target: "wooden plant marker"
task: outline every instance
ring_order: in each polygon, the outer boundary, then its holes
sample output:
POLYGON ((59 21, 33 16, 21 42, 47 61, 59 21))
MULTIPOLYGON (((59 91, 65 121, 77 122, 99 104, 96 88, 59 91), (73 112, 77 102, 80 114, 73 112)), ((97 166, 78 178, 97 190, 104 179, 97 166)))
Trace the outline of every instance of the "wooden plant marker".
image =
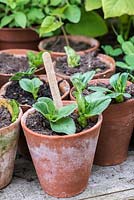
POLYGON ((57 109, 61 108, 63 106, 62 103, 60 93, 57 82, 55 73, 54 68, 50 54, 48 52, 44 52, 43 55, 42 55, 45 68, 49 84, 53 100, 55 105, 57 109))

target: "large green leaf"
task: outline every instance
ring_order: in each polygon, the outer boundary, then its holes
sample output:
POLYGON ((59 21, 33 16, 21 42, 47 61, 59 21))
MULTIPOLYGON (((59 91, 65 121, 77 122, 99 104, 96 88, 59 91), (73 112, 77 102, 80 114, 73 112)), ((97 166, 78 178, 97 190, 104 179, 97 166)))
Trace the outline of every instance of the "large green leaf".
POLYGON ((47 16, 43 21, 41 25, 41 27, 39 31, 40 31, 40 36, 47 33, 54 31, 61 27, 63 24, 63 23, 57 20, 56 19, 55 17, 51 16, 47 16))
POLYGON ((100 8, 102 5, 102 1, 100 0, 85 0, 85 7, 86 11, 90 11, 100 8))
POLYGON ((27 27, 26 26, 27 19, 26 18, 25 14, 21 12, 16 12, 15 15, 15 21, 17 25, 23 28, 27 27))
POLYGON ((77 23, 79 22, 81 16, 81 12, 79 7, 75 5, 71 5, 71 3, 65 10, 64 14, 66 19, 68 19, 70 22, 77 23))
POLYGON ((134 0, 102 0, 102 4, 104 15, 105 18, 116 17, 123 15, 123 14, 134 15, 134 0))
POLYGON ((108 32, 107 27, 105 21, 95 12, 93 11, 89 12, 85 12, 83 9, 81 13, 81 18, 79 22, 76 24, 69 24, 69 22, 66 26, 66 30, 69 34, 78 35, 82 35, 95 37, 103 35, 108 32))
POLYGON ((70 134, 74 134, 76 131, 76 127, 74 122, 72 118, 66 117, 68 118, 63 118, 59 120, 58 121, 53 123, 54 122, 50 122, 51 128, 52 130, 56 132, 70 134))

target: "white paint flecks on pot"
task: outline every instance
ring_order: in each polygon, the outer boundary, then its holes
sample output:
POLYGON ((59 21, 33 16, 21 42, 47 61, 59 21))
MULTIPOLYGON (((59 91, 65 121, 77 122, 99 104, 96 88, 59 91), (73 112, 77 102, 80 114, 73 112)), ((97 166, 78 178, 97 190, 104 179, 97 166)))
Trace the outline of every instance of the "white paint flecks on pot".
POLYGON ((20 120, 22 115, 22 111, 20 109, 20 113, 18 119, 13 123, 7 127, 1 128, 0 131, 0 189, 1 189, 10 183, 12 176, 14 167, 14 163, 16 154, 17 147, 19 135, 19 128, 20 120))
POLYGON ((75 134, 71 135, 59 136, 50 136, 39 134, 27 128, 25 124, 27 115, 34 112, 34 109, 29 109, 23 116, 21 121, 22 125, 26 138, 33 162, 41 185, 45 192, 53 196, 58 197, 70 197, 82 192, 86 188, 91 171, 94 156, 99 133, 102 120, 102 116, 99 116, 98 121, 95 126, 82 132, 75 134))

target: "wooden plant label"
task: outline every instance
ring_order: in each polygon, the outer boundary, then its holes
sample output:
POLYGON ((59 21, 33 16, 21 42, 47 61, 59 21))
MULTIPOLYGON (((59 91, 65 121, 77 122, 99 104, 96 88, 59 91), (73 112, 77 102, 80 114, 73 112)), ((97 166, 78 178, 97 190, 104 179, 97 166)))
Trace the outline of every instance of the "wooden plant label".
POLYGON ((45 68, 49 84, 53 100, 56 107, 56 108, 60 108, 62 107, 62 103, 60 93, 58 86, 58 83, 57 82, 55 73, 54 68, 50 54, 48 52, 44 52, 43 55, 42 55, 45 68))

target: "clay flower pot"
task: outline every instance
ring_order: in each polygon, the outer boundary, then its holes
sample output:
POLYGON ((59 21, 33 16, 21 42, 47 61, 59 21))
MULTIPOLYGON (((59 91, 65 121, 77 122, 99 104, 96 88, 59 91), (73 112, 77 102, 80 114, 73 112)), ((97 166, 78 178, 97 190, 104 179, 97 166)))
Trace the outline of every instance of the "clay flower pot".
MULTIPOLYGON (((19 153, 25 157, 26 158, 30 160, 31 158, 31 156, 30 156, 26 141, 26 139, 25 139, 23 131, 21 130, 20 132, 19 143, 18 147, 19 153)), ((68 82, 65 80, 60 79, 62 78, 57 77, 57 81, 60 82, 59 87, 60 90, 63 94, 61 98, 63 100, 69 99, 68 98, 70 90, 70 86, 68 82)), ((7 83, 1 87, 0 92, 0 96, 4 96, 6 92, 6 88, 12 83, 10 82, 7 83)), ((23 111, 23 113, 28 110, 28 109, 32 107, 31 106, 27 104, 23 105, 22 104, 20 105, 23 111)), ((46 80, 44 81, 48 82, 47 79, 46 75, 39 75, 39 78, 42 80, 46 80)))
POLYGON ((22 111, 20 108, 20 112, 17 120, 13 123, 6 127, 1 128, 0 131, 0 189, 1 189, 8 185, 10 182, 11 181, 14 168, 14 163, 16 155, 17 146, 18 144, 19 134, 19 130, 20 120, 22 115, 22 111))
POLYGON ((49 136, 36 133, 29 129, 26 125, 26 119, 29 114, 34 112, 33 108, 25 112, 22 118, 21 124, 24 131, 30 152, 40 183, 44 191, 49 194, 56 197, 69 197, 74 196, 82 192, 86 187, 88 183, 88 179, 90 175, 95 151, 101 125, 102 120, 102 116, 99 116, 96 125, 90 129, 81 132, 77 134, 61 136, 49 136))
MULTIPOLYGON (((108 68, 102 72, 96 73, 94 77, 94 79, 103 78, 109 78, 114 74, 116 69, 115 68, 115 62, 113 58, 109 56, 103 54, 99 54, 98 53, 97 58, 99 58, 100 61, 104 63, 108 66, 108 68)), ((58 76, 69 81, 70 83, 70 76, 65 75, 67 74, 60 73, 60 70, 57 70, 55 69, 57 76, 58 76)), ((53 64, 56 66, 56 63, 53 64)))
MULTIPOLYGON (((0 53, 12 54, 12 55, 21 57, 22 55, 23 57, 26 56, 27 52, 29 51, 33 51, 34 53, 38 53, 38 51, 35 51, 27 49, 9 49, 5 50, 1 50, 0 53)), ((13 74, 6 74, 0 73, 0 87, 9 81, 9 80, 13 74)), ((40 74, 44 74, 45 72, 44 66, 41 66, 40 68, 36 70, 35 74, 40 75, 40 74)))
MULTIPOLYGON (((96 39, 83 36, 74 36, 68 35, 68 37, 67 35, 68 39, 74 42, 82 42, 90 46, 89 47, 89 48, 84 50, 78 51, 76 52, 79 54, 88 53, 96 50, 97 48, 98 50, 99 44, 98 40, 96 40, 96 39)), ((53 37, 50 38, 46 39, 45 39, 41 41, 40 42, 38 46, 38 49, 41 51, 48 51, 48 49, 45 49, 44 46, 49 43, 51 42, 55 43, 53 42, 58 38, 64 39, 64 36, 60 36, 56 37, 57 36, 53 37)), ((55 52, 50 50, 50 53, 52 58, 56 58, 60 56, 64 56, 66 55, 65 52, 55 52)))
POLYGON ((0 31, 0 48, 1 50, 6 49, 30 49, 35 50, 39 49, 37 47, 40 40, 40 39, 37 33, 33 30, 29 28, 1 28, 0 31))
MULTIPOLYGON (((122 103, 110 104, 110 105, 103 113, 103 121, 97 146, 94 163, 98 165, 104 166, 120 164, 121 163, 127 159, 128 149, 129 144, 133 130, 134 124, 134 99, 130 99, 122 103)), ((106 83, 106 84, 110 81, 107 79, 99 79, 97 80, 93 80, 89 82, 94 85, 98 82, 106 83)), ((130 82, 127 84, 131 84, 130 82)))

